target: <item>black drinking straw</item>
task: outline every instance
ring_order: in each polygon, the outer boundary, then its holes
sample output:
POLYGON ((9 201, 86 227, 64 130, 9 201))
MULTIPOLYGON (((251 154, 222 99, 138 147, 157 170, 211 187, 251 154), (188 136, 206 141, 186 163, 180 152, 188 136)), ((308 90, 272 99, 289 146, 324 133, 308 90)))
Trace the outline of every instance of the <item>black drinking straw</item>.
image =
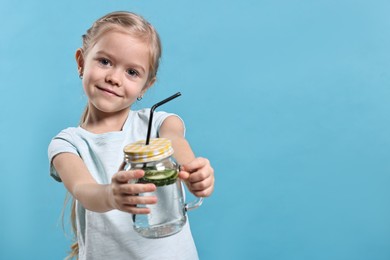
POLYGON ((158 107, 170 101, 175 98, 179 97, 181 94, 182 93, 178 92, 177 93, 159 102, 152 106, 151 110, 150 111, 150 115, 148 124, 148 128, 146 141, 146 145, 149 145, 150 140, 151 128, 153 116, 154 110, 158 107))

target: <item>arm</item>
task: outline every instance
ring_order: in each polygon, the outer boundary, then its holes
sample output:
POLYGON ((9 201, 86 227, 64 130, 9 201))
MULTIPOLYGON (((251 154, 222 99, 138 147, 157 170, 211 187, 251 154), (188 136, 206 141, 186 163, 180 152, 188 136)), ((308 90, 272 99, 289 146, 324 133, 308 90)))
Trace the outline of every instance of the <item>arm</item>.
POLYGON ((202 197, 207 197, 211 195, 214 189, 214 171, 207 159, 200 157, 196 158, 188 142, 184 137, 184 127, 182 122, 177 116, 169 116, 164 121, 160 128, 160 136, 171 140, 174 151, 174 156, 176 160, 181 166, 181 170, 179 177, 183 179, 189 189, 195 196, 202 197))
POLYGON ((113 176, 110 184, 103 185, 96 182, 79 156, 71 153, 60 153, 54 157, 53 164, 65 186, 75 199, 79 201, 86 209, 97 212, 105 212, 116 209, 135 214, 146 214, 150 211, 145 208, 137 208, 135 204, 151 204, 156 203, 156 197, 140 197, 135 194, 156 190, 156 187, 152 184, 128 184, 129 180, 142 177, 144 172, 140 170, 132 171, 120 171, 113 176))

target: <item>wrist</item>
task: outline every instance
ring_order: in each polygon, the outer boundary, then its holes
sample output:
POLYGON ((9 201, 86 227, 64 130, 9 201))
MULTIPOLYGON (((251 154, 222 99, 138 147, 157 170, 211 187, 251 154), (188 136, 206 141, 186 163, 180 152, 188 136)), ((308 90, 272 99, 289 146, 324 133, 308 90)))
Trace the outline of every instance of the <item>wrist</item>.
POLYGON ((115 202, 113 193, 112 184, 109 184, 105 185, 105 192, 106 196, 104 196, 108 199, 106 199, 107 211, 109 211, 118 208, 115 206, 115 202))

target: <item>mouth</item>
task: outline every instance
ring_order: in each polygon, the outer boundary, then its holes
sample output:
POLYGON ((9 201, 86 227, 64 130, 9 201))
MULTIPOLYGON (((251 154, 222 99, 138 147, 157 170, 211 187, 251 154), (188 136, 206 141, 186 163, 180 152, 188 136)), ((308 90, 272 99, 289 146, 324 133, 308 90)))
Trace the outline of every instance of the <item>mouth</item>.
POLYGON ((98 86, 96 86, 98 90, 99 89, 101 91, 102 91, 110 95, 114 95, 115 96, 120 97, 122 96, 118 94, 114 91, 110 89, 98 86))

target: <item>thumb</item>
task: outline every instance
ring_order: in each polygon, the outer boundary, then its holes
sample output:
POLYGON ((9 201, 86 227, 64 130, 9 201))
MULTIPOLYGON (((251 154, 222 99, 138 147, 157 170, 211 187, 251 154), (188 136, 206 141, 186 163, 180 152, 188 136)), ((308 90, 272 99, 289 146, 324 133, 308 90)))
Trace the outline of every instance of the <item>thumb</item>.
POLYGON ((190 174, 191 173, 189 173, 181 168, 181 169, 178 176, 179 178, 184 180, 189 178, 190 174))
POLYGON ((144 173, 144 171, 142 170, 132 170, 128 171, 121 171, 115 174, 112 178, 112 180, 117 182, 120 183, 125 183, 129 182, 129 180, 133 179, 137 179, 143 177, 144 173))

